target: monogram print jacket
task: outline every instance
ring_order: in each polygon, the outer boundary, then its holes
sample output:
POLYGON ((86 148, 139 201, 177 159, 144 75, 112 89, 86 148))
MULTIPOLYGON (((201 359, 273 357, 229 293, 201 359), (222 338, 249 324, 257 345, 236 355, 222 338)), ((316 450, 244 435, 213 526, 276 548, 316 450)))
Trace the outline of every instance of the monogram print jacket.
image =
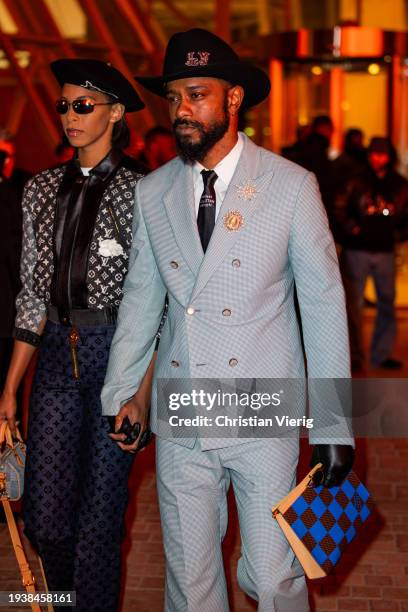
POLYGON ((89 177, 84 177, 76 159, 58 168, 45 170, 28 181, 23 198, 23 244, 20 268, 22 288, 16 300, 17 312, 14 336, 18 339, 35 345, 39 343, 38 327, 47 310, 47 306, 57 297, 63 294, 71 296, 72 286, 64 291, 60 289, 74 278, 84 279, 78 286, 76 300, 80 303, 68 305, 95 310, 110 306, 119 306, 122 296, 122 287, 128 264, 128 258, 132 237, 132 224, 135 184, 143 176, 137 162, 114 149, 90 173, 89 177), (75 249, 66 257, 72 235, 75 241, 75 249), (69 234, 69 222, 74 228, 74 233, 69 234), (75 226, 75 213, 80 220, 75 226))

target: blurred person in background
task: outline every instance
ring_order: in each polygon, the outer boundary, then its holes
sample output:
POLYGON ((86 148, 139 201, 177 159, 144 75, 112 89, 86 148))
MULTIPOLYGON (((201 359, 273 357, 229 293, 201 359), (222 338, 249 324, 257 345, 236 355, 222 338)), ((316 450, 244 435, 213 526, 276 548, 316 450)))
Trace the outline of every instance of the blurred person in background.
POLYGON ((32 174, 16 166, 16 146, 14 137, 6 128, 0 128, 0 153, 1 177, 2 181, 8 181, 8 185, 12 188, 14 193, 21 199, 25 184, 32 174))
POLYGON ((350 160, 352 168, 356 168, 357 171, 367 164, 367 150, 364 144, 364 134, 362 130, 358 128, 351 128, 345 133, 344 150, 342 154, 338 159, 341 159, 344 155, 345 161, 350 160))
POLYGON ((14 136, 5 128, 0 128, 0 142, 1 164, 1 179, 3 180, 7 179, 8 181, 12 176, 15 169, 15 162, 16 154, 14 136))
MULTIPOLYGON (((1 289, 0 312, 0 394, 4 386, 13 348, 13 340, 12 335, 14 327, 15 309, 15 299, 21 287, 19 275, 19 267, 21 251, 22 218, 21 201, 25 181, 30 177, 29 173, 16 168, 16 150, 14 137, 6 128, 0 128, 0 222, 3 234, 0 243, 0 285, 1 289)), ((5 521, 4 512, 1 506, 0 511, 0 523, 5 521)), ((17 395, 20 409, 20 389, 17 395)))
MULTIPOLYGON (((18 296, 13 354, 0 404, 0 420, 7 420, 11 429, 15 430, 16 390, 35 350, 39 347, 39 358, 31 394, 23 513, 25 533, 41 556, 50 591, 75 591, 77 612, 115 612, 118 606, 121 558, 120 554, 127 500, 127 482, 134 455, 125 452, 108 436, 111 426, 101 414, 100 393, 103 382, 132 241, 132 222, 135 186, 142 176, 138 162, 122 154, 129 141, 129 132, 124 113, 140 110, 144 107, 134 88, 119 71, 103 61, 80 59, 60 59, 50 65, 61 88, 61 96, 55 104, 64 132, 75 151, 73 159, 64 165, 41 172, 28 182, 23 196, 23 245, 21 261, 22 288, 18 296)), ((122 424, 117 420, 115 430, 122 424)))
POLYGON ((364 144, 364 134, 362 130, 358 128, 351 128, 345 133, 343 150, 339 156, 332 162, 332 172, 336 185, 336 190, 341 189, 344 185, 344 179, 348 180, 359 174, 367 169, 367 150, 364 144))
POLYGON ((326 151, 329 149, 334 130, 332 119, 327 115, 319 115, 313 120, 312 125, 312 132, 311 136, 315 138, 309 137, 309 142, 314 141, 318 143, 320 139, 320 145, 323 150, 323 147, 326 151))
POLYGON ((395 297, 395 247, 397 240, 407 240, 408 214, 408 181, 395 171, 396 153, 389 139, 382 137, 373 137, 368 148, 368 164, 365 170, 350 178, 336 197, 335 208, 335 216, 342 246, 341 265, 346 294, 353 370, 358 370, 364 367, 365 360, 361 334, 362 328, 362 311, 364 300, 364 290, 368 276, 373 277, 377 298, 377 314, 374 332, 370 349, 370 362, 373 367, 392 369, 400 369, 403 363, 393 358, 392 353, 396 336, 395 297))
POLYGON ((157 126, 147 131, 144 137, 145 146, 138 159, 148 170, 152 171, 160 167, 172 159, 176 156, 176 148, 174 136, 171 131, 161 126, 157 126))
POLYGON ((310 171, 314 173, 317 179, 323 202, 329 217, 330 223, 332 218, 333 196, 334 191, 333 187, 331 169, 332 162, 329 157, 330 144, 334 129, 333 123, 331 119, 328 115, 319 115, 312 122, 310 133, 304 138, 303 143, 299 142, 295 156, 288 158, 310 171))
POLYGON ((3 388, 12 350, 12 332, 14 327, 15 307, 15 298, 20 288, 19 267, 21 248, 22 219, 21 202, 24 184, 30 175, 24 171, 15 168, 16 156, 14 136, 4 128, 0 128, 0 221, 3 235, 0 244, 0 285, 1 289, 0 314, 0 390, 3 388))
POLYGON ((312 128, 310 124, 306 125, 298 125, 296 131, 296 135, 297 139, 294 143, 288 146, 282 148, 281 154, 286 158, 298 164, 298 158, 302 155, 304 146, 307 139, 310 136, 312 128))
MULTIPOLYGON (((336 194, 342 191, 344 188, 345 181, 348 181, 367 170, 367 150, 364 144, 364 134, 362 130, 358 128, 351 128, 345 133, 343 150, 337 158, 332 161, 330 171, 333 196, 333 201, 336 197, 336 194)), ((331 209, 331 225, 334 236, 337 243, 341 243, 341 229, 336 226, 336 216, 331 209)))

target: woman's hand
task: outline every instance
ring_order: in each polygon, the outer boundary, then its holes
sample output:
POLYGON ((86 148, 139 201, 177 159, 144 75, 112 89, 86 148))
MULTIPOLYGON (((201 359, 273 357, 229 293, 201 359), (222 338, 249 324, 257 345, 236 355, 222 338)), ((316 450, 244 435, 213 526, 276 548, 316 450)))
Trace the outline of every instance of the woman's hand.
POLYGON ((9 393, 8 394, 5 390, 0 397, 0 421, 7 420, 11 431, 14 435, 16 428, 16 423, 15 418, 17 407, 17 402, 15 394, 9 393))
POLYGON ((122 450, 135 453, 140 439, 142 435, 148 426, 151 398, 152 384, 154 369, 157 353, 154 352, 152 359, 138 390, 132 398, 123 405, 115 419, 115 431, 118 431, 122 425, 124 419, 128 416, 131 426, 138 422, 140 425, 140 431, 138 436, 133 444, 123 444, 123 440, 126 440, 127 435, 114 433, 109 434, 112 439, 116 441, 118 445, 122 450))
MULTIPOLYGON (((15 414, 16 416, 17 404, 16 395, 21 381, 33 355, 36 351, 36 347, 23 341, 15 340, 11 360, 8 371, 7 377, 3 391, 0 397, 0 421, 7 420, 13 434, 15 433, 16 427, 15 414)), ((45 316, 40 323, 38 330, 39 335, 41 335, 47 318, 45 316)))
POLYGON ((124 419, 127 417, 132 425, 136 423, 140 423, 140 431, 138 436, 132 444, 123 444, 123 441, 128 437, 123 433, 113 433, 109 434, 112 439, 116 441, 118 445, 122 450, 134 453, 136 452, 139 441, 143 433, 148 426, 150 402, 141 401, 140 397, 137 392, 121 409, 115 420, 115 430, 118 431, 121 427, 124 419))

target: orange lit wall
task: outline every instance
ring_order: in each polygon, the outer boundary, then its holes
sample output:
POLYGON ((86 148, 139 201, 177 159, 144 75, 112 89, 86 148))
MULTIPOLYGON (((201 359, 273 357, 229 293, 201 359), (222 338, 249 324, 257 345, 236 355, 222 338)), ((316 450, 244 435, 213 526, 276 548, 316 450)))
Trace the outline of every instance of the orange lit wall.
POLYGON ((350 73, 346 72, 344 75, 344 96, 342 101, 343 113, 343 125, 345 130, 352 127, 360 127, 364 132, 367 139, 374 135, 386 135, 386 106, 387 80, 385 72, 381 72, 376 76, 360 73, 350 73))

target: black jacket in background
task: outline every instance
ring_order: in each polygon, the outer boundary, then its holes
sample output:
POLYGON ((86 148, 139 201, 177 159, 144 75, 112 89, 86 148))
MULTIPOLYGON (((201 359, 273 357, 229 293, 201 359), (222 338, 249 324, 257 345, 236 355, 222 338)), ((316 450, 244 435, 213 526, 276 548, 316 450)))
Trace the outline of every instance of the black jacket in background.
POLYGON ((20 282, 19 269, 21 251, 22 229, 22 208, 21 204, 24 185, 30 175, 24 171, 16 170, 11 179, 0 179, 0 229, 1 233, 0 244, 0 286, 1 290, 0 307, 0 338, 6 338, 11 337, 14 325, 15 309, 15 300, 21 286, 20 282))
POLYGON ((375 252, 390 252, 394 250, 395 242, 408 239, 408 181, 402 176, 393 170, 389 170, 383 178, 379 178, 370 168, 346 182, 344 187, 336 197, 334 212, 338 239, 345 248, 375 252))

